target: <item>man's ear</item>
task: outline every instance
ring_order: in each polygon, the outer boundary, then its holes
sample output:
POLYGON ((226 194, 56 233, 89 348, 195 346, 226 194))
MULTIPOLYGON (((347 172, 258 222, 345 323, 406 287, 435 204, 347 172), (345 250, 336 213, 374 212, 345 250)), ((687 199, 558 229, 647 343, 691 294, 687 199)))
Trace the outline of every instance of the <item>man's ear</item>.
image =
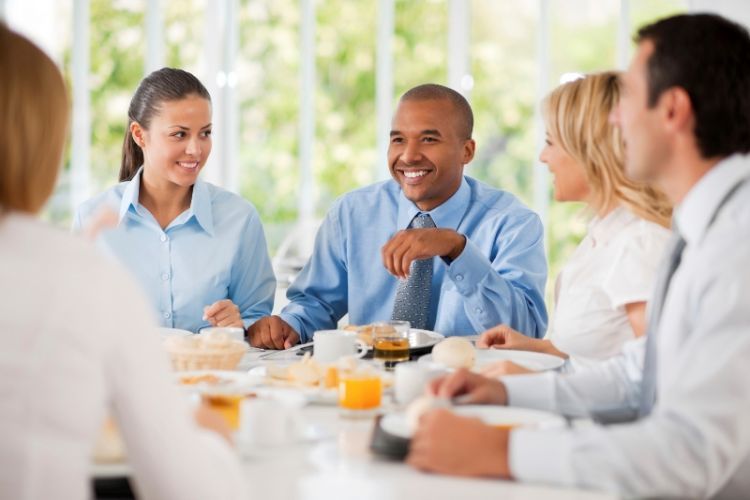
POLYGON ((680 132, 687 131, 692 134, 694 121, 694 109, 688 92, 683 87, 673 87, 663 92, 659 99, 659 105, 666 129, 675 132, 680 132))
POLYGON ((464 144, 463 149, 463 158, 462 160, 464 165, 465 165, 471 162, 475 154, 476 144, 473 139, 467 139, 464 144))

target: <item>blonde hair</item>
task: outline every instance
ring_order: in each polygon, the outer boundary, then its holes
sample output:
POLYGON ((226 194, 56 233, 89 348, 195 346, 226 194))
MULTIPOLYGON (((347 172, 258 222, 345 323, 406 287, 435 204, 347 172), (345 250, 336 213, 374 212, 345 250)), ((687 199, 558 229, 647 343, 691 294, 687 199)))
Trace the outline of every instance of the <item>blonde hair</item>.
POLYGON ((547 131, 573 159, 583 167, 587 178, 591 195, 590 208, 597 211, 621 204, 640 217, 666 227, 670 226, 672 208, 671 204, 663 193, 647 185, 633 181, 624 174, 624 148, 619 129, 609 123, 609 116, 618 103, 620 95, 619 73, 615 72, 602 72, 560 85, 545 100, 543 108, 547 131))
POLYGON ((35 213, 40 210, 53 191, 59 171, 64 144, 68 129, 69 110, 65 84, 62 76, 55 63, 30 41, 8 29, 4 24, 0 23, 0 116, 0 129, 5 134, 0 144, 0 211, 13 210, 35 213))

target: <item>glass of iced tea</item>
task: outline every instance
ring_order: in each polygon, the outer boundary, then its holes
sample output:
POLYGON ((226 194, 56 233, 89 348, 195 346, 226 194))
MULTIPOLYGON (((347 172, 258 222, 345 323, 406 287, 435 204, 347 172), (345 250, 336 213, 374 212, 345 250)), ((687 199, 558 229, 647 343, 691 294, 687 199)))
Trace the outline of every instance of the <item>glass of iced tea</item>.
POLYGON ((381 322, 373 324, 372 328, 373 350, 373 356, 375 360, 383 365, 386 370, 392 370, 398 362, 409 361, 409 333, 410 325, 408 321, 394 321, 381 322))

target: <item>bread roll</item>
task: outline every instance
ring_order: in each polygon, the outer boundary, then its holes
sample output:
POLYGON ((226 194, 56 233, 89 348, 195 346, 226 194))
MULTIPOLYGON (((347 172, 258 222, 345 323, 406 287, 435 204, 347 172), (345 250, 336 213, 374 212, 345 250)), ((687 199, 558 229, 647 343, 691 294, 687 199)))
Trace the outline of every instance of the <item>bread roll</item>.
POLYGON ((436 345, 432 351, 432 356, 434 361, 449 368, 473 368, 475 361, 475 350, 470 341, 460 337, 449 337, 436 345))

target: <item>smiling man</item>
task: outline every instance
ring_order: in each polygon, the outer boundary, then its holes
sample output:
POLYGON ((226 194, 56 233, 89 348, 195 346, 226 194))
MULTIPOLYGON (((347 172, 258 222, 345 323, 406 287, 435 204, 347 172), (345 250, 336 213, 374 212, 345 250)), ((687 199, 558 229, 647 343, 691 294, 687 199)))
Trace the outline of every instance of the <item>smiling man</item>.
POLYGON ((290 302, 278 316, 265 317, 248 328, 248 338, 253 345, 279 349, 310 340, 314 331, 333 328, 347 312, 352 325, 390 319, 409 320, 413 327, 434 330, 447 335, 471 335, 503 322, 534 338, 543 336, 547 319, 543 296, 546 273, 542 226, 538 216, 508 193, 490 187, 464 175, 464 166, 474 158, 473 113, 467 101, 456 91, 433 83, 414 87, 402 96, 393 119, 388 159, 392 179, 348 193, 335 202, 318 232, 312 257, 288 291, 290 302))

